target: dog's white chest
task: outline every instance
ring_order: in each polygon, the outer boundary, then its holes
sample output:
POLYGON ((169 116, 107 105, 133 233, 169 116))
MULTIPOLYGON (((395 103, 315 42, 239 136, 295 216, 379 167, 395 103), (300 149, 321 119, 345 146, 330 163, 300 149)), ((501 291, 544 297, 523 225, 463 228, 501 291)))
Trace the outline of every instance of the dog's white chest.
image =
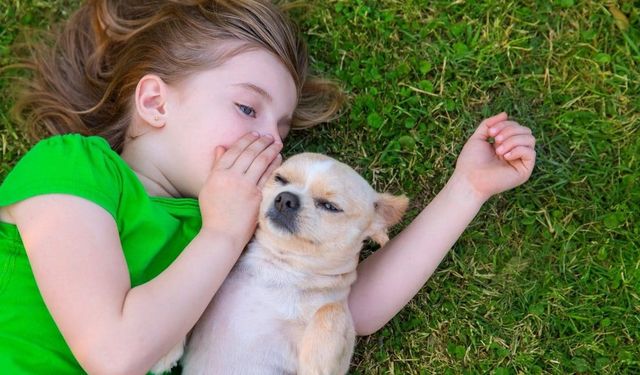
POLYGON ((300 340, 308 321, 320 306, 337 298, 346 298, 346 293, 322 293, 301 295, 301 291, 296 288, 296 273, 287 273, 248 253, 242 257, 219 291, 193 331, 183 362, 185 374, 198 373, 191 370, 207 368, 207 373, 242 374, 258 373, 263 374, 295 374, 297 369, 297 344, 300 340))

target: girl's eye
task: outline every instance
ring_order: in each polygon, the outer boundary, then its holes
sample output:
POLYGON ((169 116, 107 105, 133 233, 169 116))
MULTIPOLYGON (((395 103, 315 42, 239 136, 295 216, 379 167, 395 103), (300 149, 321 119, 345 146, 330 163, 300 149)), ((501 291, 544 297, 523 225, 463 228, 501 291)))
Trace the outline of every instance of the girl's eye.
POLYGON ((343 210, 339 208, 330 202, 329 201, 321 200, 317 200, 316 203, 316 207, 323 209, 330 212, 334 212, 336 213, 343 212, 343 210))
POLYGON ((240 104, 236 104, 236 105, 240 111, 246 115, 254 118, 256 117, 256 113, 254 109, 254 108, 251 107, 246 105, 240 104))
POLYGON ((289 181, 281 176, 279 175, 275 175, 274 180, 279 183, 283 185, 285 185, 289 183, 289 181))

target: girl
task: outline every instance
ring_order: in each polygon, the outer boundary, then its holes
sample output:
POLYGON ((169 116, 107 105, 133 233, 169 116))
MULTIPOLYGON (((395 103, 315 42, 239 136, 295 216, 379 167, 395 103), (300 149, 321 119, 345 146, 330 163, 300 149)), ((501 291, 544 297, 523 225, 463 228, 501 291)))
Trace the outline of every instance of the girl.
MULTIPOLYGON (((50 137, 41 141, 18 162, 0 186, 0 366, 7 373, 91 373, 128 374, 145 373, 193 327, 255 230, 261 187, 281 161, 279 153, 289 129, 306 127, 333 119, 343 97, 334 84, 308 75, 306 50, 289 20, 271 2, 254 0, 139 0, 135 1, 91 0, 74 13, 53 47, 39 47, 27 67, 34 73, 15 110, 36 135, 43 124, 50 137)), ((509 120, 503 113, 483 121, 461 152, 451 180, 410 226, 387 245, 360 264, 349 302, 358 335, 368 335, 379 329, 415 295, 488 197, 527 181, 535 161, 534 140, 529 129, 509 120)))

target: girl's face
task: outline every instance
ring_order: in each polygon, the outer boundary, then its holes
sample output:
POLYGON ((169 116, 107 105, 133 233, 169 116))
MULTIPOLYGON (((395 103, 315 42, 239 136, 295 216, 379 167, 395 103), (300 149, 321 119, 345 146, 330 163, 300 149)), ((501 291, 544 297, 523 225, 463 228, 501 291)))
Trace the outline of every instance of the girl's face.
POLYGON ((194 74, 178 85, 170 86, 167 91, 166 123, 163 136, 166 154, 165 165, 170 164, 171 182, 183 196, 197 196, 212 167, 215 147, 220 145, 228 147, 246 133, 253 131, 263 134, 271 134, 276 141, 282 142, 290 130, 291 119, 297 103, 296 88, 292 77, 287 69, 276 56, 262 49, 254 49, 235 55, 216 68, 194 74))

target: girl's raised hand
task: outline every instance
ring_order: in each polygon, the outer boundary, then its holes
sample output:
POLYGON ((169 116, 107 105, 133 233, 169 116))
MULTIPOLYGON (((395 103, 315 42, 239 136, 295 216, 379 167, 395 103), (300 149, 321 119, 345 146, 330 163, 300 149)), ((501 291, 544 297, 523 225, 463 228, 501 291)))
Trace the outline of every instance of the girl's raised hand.
POLYGON ((256 133, 249 133, 242 137, 227 150, 220 146, 215 150, 215 160, 211 171, 198 197, 202 216, 202 229, 214 231, 218 235, 227 236, 234 244, 234 248, 242 249, 250 239, 255 230, 261 197, 261 188, 269 174, 280 165, 282 159, 279 153, 282 148, 282 144, 269 135, 261 136, 256 133))
POLYGON ((463 176, 482 199, 487 199, 493 195, 520 185, 529 179, 535 163, 536 154, 534 148, 536 141, 530 129, 521 125, 514 121, 507 120, 507 114, 503 112, 487 119, 482 122, 464 146, 457 160, 455 173, 463 176), (491 137, 495 138, 493 144, 487 142, 491 137))

